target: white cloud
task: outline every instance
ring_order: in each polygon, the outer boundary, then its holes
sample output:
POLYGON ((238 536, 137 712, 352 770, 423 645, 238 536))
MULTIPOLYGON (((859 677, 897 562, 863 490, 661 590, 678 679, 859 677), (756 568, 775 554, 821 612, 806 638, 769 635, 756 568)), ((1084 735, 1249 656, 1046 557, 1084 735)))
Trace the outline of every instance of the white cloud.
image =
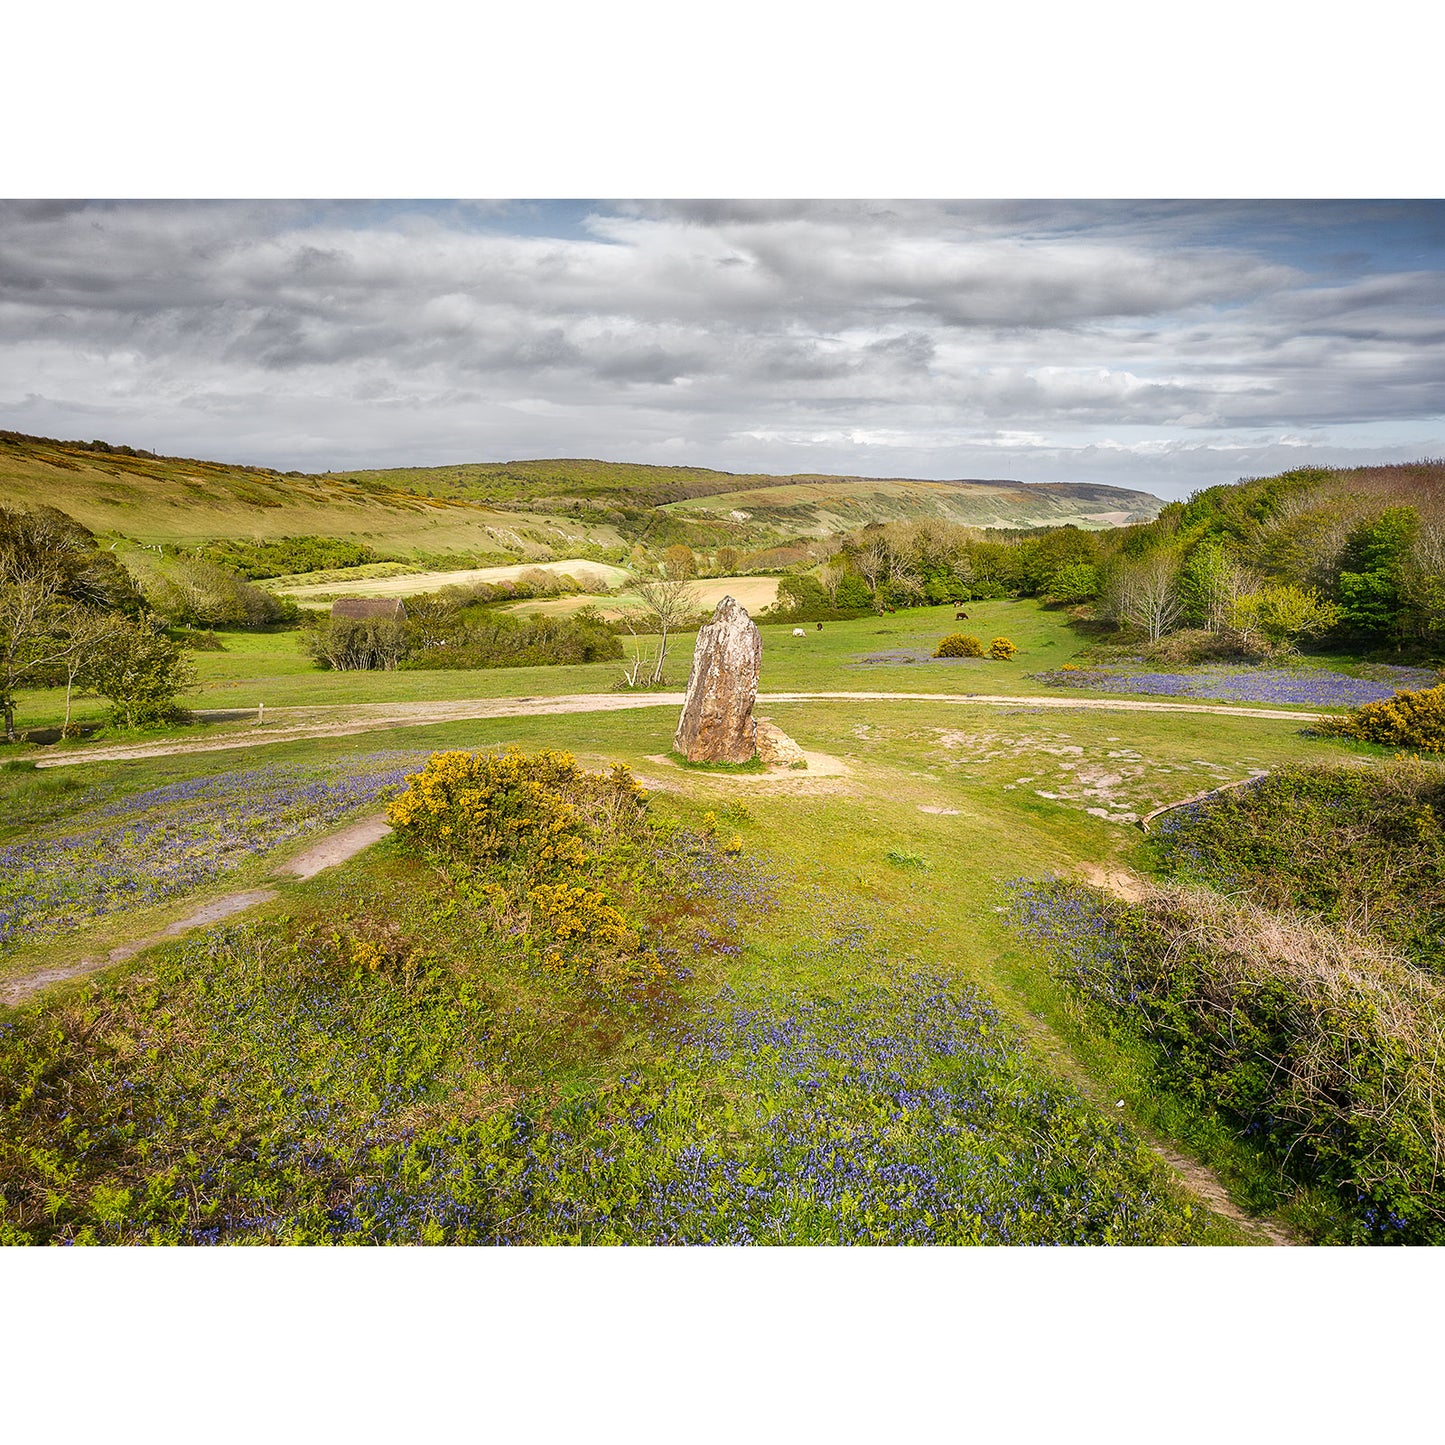
POLYGON ((789 470, 837 468, 941 476, 1010 465, 1029 479, 1111 478, 1170 491, 1231 477, 1242 460, 1328 448, 1356 453, 1362 426, 1376 449, 1445 432, 1445 269, 1312 257, 1309 205, 1148 204, 701 202, 600 207, 556 237, 538 233, 538 215, 495 207, 381 211, 341 203, 186 203, 0 206, 0 424, 288 466, 337 466, 568 454, 637 459, 684 453, 695 464, 789 470))

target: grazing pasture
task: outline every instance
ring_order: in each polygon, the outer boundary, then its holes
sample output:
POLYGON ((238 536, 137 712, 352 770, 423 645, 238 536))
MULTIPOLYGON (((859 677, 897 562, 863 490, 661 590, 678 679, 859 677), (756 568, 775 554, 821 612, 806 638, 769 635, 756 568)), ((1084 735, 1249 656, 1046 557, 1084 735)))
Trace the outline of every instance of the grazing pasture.
MULTIPOLYGON (((146 937, 200 899, 266 879, 276 896, 248 916, 40 995, 9 1018, 0 1049, 35 1054, 77 1105, 60 1127, 56 1093, 6 1098, 5 1223, 17 1238, 442 1240, 1260 1241, 1255 1225, 1209 1206, 1228 1196, 1161 1163, 1154 1140, 1185 1145, 1258 1216, 1286 1216, 1303 1237, 1329 1237, 1334 1215, 1229 1124, 1160 1087, 1145 1044, 1086 1024, 1068 989, 1007 925, 1009 886, 1022 877, 1120 878, 1150 864, 1133 821, 1154 807, 1306 758, 1370 763, 1380 751, 1239 707, 1226 716, 1045 707, 1030 673, 1079 658, 1084 646, 1060 614, 1026 601, 971 603, 971 628, 1018 644, 1016 656, 908 662, 954 629, 951 607, 825 625, 822 631, 763 628, 765 711, 831 768, 814 774, 663 769, 677 706, 400 724, 384 732, 67 769, 4 775, 14 823, 0 842, 35 876, 52 860, 53 895, 27 894, 0 957, 7 978, 84 957, 102 921, 107 945, 146 937), (376 802, 432 749, 495 749, 569 746, 586 767, 631 766, 651 793, 652 818, 703 871, 655 892, 665 927, 690 918, 691 942, 656 990, 603 996, 538 970, 472 897, 394 840, 309 881, 274 876, 287 852, 376 802), (806 690, 946 693, 958 701, 768 700, 806 690), (41 1137, 62 1139, 46 1189, 65 1202, 41 1217, 41 1137), (1017 697, 1016 705, 970 705, 968 692, 1017 697), (228 1047, 237 1061, 223 1084, 217 1062, 228 1047)), ((615 666, 379 674, 316 673, 291 632, 221 634, 225 650, 197 652, 202 702, 236 709, 232 718, 175 730, 178 741, 265 737, 278 716, 324 720, 365 705, 610 692, 615 666)), ((692 639, 682 638, 674 678, 684 678, 692 639)))
MULTIPOLYGON (((763 626, 763 691, 925 692, 947 694, 1038 694, 1051 690, 1033 674, 1062 672, 1066 663, 1085 671, 1087 642, 1068 625, 1067 615, 1030 601, 1002 601, 971 603, 969 626, 984 639, 1005 636, 1019 649, 1012 658, 931 658, 941 638, 956 630, 952 610, 946 606, 824 624, 801 638, 792 636, 792 626, 763 626)), ((366 704, 608 692, 616 685, 623 667, 637 652, 655 650, 657 638, 624 636, 623 662, 539 667, 343 673, 318 669, 305 654, 299 630, 217 633, 224 650, 196 652, 189 658, 199 677, 198 689, 181 700, 197 711, 292 707, 324 708, 366 704)), ((64 690, 23 690, 20 713, 29 728, 55 727, 64 715, 64 690)), ((673 644, 665 674, 675 687, 684 685, 691 659, 692 637, 683 633, 673 644)), ((76 721, 99 726, 106 708, 97 698, 79 697, 72 708, 76 721)), ((1084 685, 1076 688, 1081 697, 1107 698, 1119 694, 1115 687, 1084 685)), ((547 611, 551 601, 517 603, 515 611, 547 611)), ((1311 687, 1309 669, 1301 667, 1298 675, 1311 687)), ((555 599, 568 605, 583 599, 555 599)))

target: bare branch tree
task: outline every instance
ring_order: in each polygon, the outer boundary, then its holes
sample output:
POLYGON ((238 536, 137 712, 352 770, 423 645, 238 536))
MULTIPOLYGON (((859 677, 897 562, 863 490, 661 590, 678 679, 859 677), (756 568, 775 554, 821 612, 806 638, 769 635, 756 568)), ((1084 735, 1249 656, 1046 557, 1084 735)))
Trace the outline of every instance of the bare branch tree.
POLYGON ((846 562, 840 557, 835 556, 822 568, 819 574, 820 584, 832 605, 836 607, 839 588, 847 571, 846 562))
POLYGON ((696 609, 695 591, 689 583, 680 579, 651 579, 637 584, 635 591, 642 605, 632 613, 624 615, 624 620, 633 636, 659 635, 660 643, 650 682, 655 685, 661 681, 668 650, 670 634, 688 619, 696 609))
POLYGON ((1179 584, 1179 558, 1171 552, 1159 551, 1140 561, 1126 563, 1115 573, 1111 598, 1112 609, 1120 620, 1145 632, 1150 642, 1156 642, 1177 625, 1182 615, 1184 603, 1179 584))
POLYGON ((859 548, 855 557, 856 566, 867 582, 871 590, 876 591, 887 572, 891 561, 890 552, 886 541, 881 537, 876 536, 859 548))

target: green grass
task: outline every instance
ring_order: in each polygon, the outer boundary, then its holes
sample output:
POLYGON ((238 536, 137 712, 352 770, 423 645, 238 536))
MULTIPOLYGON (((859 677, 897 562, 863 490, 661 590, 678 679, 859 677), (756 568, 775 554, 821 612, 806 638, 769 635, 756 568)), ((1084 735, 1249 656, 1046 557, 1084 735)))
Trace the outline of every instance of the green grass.
MULTIPOLYGON (((955 628, 951 606, 831 623, 795 638, 789 625, 763 625, 762 692, 812 691, 1059 695, 1029 676, 1081 658, 1089 642, 1069 626, 1066 615, 1032 601, 969 603, 970 624, 983 636, 1007 635, 1022 649, 1009 662, 990 659, 868 663, 862 659, 901 649, 931 652, 939 638, 955 628)), ((189 707, 204 709, 298 706, 335 707, 366 703, 450 701, 478 698, 603 693, 612 689, 621 675, 621 662, 545 667, 341 673, 317 669, 303 650, 303 633, 295 629, 263 633, 221 632, 226 651, 191 654, 200 687, 182 700, 189 707)), ((21 693, 16 725, 25 728, 54 727, 63 719, 64 697, 58 691, 30 690, 21 693)), ((676 637, 669 654, 667 676, 674 689, 685 687, 694 643, 691 633, 676 637)), ((100 723, 107 709, 102 699, 82 697, 74 702, 73 717, 81 723, 100 723)), ((656 649, 655 637, 622 638, 627 658, 656 649)), ((1110 694, 1079 688, 1078 698, 1111 698, 1110 694)))
MULTIPOLYGON (((675 704, 626 712, 515 718, 390 729, 383 733, 269 746, 262 750, 83 765, 60 776, 128 791, 271 759, 314 761, 381 748, 570 747, 590 767, 625 761, 657 788, 661 816, 693 822, 710 809, 742 835, 745 856, 772 859, 786 874, 786 905, 748 926, 744 951, 707 970, 696 996, 725 987, 770 1009, 832 999, 876 1020, 878 1001, 911 968, 933 969, 992 998, 1042 1070, 1082 1091, 1099 1111, 1190 1147, 1216 1165, 1252 1207, 1280 1204, 1278 1181, 1220 1125, 1157 1093, 1146 1058, 1135 1045, 1093 1033, 1007 928, 999 911, 1010 880, 1133 861, 1142 841, 1136 828, 1089 813, 1132 814, 1290 759, 1374 755, 1361 745, 1306 738, 1295 723, 1250 715, 1110 713, 1086 709, 860 701, 767 703, 768 714, 804 747, 840 758, 845 775, 740 776, 703 769, 660 770, 646 760, 671 749, 675 704), (927 859, 927 871, 896 864, 904 856, 927 859), (861 925, 868 946, 847 945, 861 925)), ((295 685, 295 700, 386 700, 434 688, 433 696, 478 696, 484 684, 504 683, 491 695, 603 690, 610 669, 527 669, 499 673, 353 675, 308 673, 290 634, 225 634, 228 652, 197 655, 215 692, 246 689, 252 706, 257 675, 295 685)), ((630 1024, 574 1018, 567 1003, 528 994, 514 1072, 492 1080, 499 1097, 557 1089, 594 1093, 641 1069, 644 1091, 668 1078, 661 1057, 630 1024), (611 1042, 587 1041, 598 1026, 611 1042)), ((780 629, 765 629, 764 690, 860 690, 860 674, 842 667, 859 650, 937 631, 925 614, 826 626, 801 640, 780 629)), ((371 880, 413 876, 384 848, 342 871, 306 884, 286 884, 263 920, 369 907, 371 880)), ((1078 643, 1056 615, 1026 603, 980 604, 981 626, 1011 635, 1024 646, 1065 658, 1078 643)), ((27 791, 29 818, 8 836, 63 825, 65 797, 49 773, 0 775, 27 791)), ((898 667, 906 691, 959 692, 964 667, 928 669, 898 667)), ((7 962, 12 973, 79 955, 95 945, 84 933, 7 962)), ((991 694, 1026 688, 1027 653, 1014 663, 979 663, 991 694)), ((147 933, 163 914, 108 921, 107 945, 147 933)), ((721 1125, 726 1099, 712 1093, 696 1115, 721 1125)), ((1242 1239, 1233 1227, 1210 1219, 1208 1238, 1242 1239)), ((260 860, 226 886, 242 886, 262 874, 260 860)), ((83 1008, 92 984, 60 991, 83 1008)), ((888 691, 871 671, 861 675, 861 688, 888 691)), ((150 977, 143 959, 116 977, 150 977)), ((181 974, 196 963, 192 952, 176 955, 181 974)), ((688 1089, 719 1084, 692 1073, 688 1089)), ((510 975, 498 961, 497 988, 510 975)))
POLYGON ((760 759, 755 758, 742 762, 712 761, 693 761, 670 749, 667 755, 674 764, 680 768, 695 772, 742 775, 766 774, 769 766, 760 759))
MULTIPOLYGON (((875 1138, 875 1109, 853 1073, 894 1067, 895 1037, 916 1038, 942 996, 965 1001, 986 976, 977 953, 998 935, 992 885, 969 861, 942 856, 925 893, 886 864, 886 844, 946 821, 907 815, 915 789, 893 765, 859 764, 856 795, 748 793, 745 807, 726 791, 757 781, 696 773, 654 802, 661 819, 688 822, 716 803, 744 833, 744 857, 781 870, 777 908, 743 914, 743 953, 704 955, 683 995, 659 1017, 558 992, 528 974, 392 842, 338 873, 290 889, 258 931, 220 933, 222 945, 179 945, 24 1014, 49 1021, 33 1067, 76 1076, 76 1113, 57 1123, 26 1110, 11 1137, 9 1200, 39 1166, 42 1130, 58 1231, 78 1239, 170 1238, 197 1216, 166 1192, 199 1169, 200 1226, 261 1237, 280 1219, 283 1239, 325 1238, 329 1210, 344 1202, 361 1238, 511 1237, 520 1240, 649 1238, 645 1208, 698 1142, 765 1184, 779 1168, 796 1177, 806 1158, 777 1137, 780 1119, 803 1146, 826 1117, 849 1158, 889 1157, 943 1170, 957 1218, 944 1223, 944 1238, 1100 1238, 1236 1242, 1239 1233, 1199 1209, 1187 1212, 1156 1165, 1113 1133, 1115 1121, 1082 1101, 1005 1019, 977 1062, 911 1059, 907 1087, 989 1100, 987 1122, 950 1136, 928 1104, 875 1138), (802 1022, 853 1053, 820 1075, 826 1114, 787 1068, 777 1071, 745 1040, 723 1060, 674 1050, 657 1023, 731 1017, 724 987, 747 1008, 802 1022), (324 967, 325 940, 380 919, 404 919, 409 938, 466 969, 412 984, 324 967), (445 1195, 479 1210, 469 1237, 432 1187, 461 1162, 472 1172, 445 1195), (531 1206, 520 1205, 506 1182, 528 1157, 542 1173, 531 1206), (1052 1100, 1054 1143, 1038 1154, 1040 1089, 1052 1100), (661 1120, 644 1131, 616 1136, 617 1111, 661 1120), (1059 1200, 1041 1213, 1022 1195, 1025 1177, 1059 1200), (104 1153, 85 1154, 78 1131, 110 1130, 104 1153), (593 1146, 614 1153, 605 1171, 586 1161, 593 1146), (358 1210, 352 1183, 380 1189, 358 1210), (527 1117, 534 1147, 514 1132, 517 1117, 527 1117), (324 1102, 332 1120, 318 1133, 313 1111, 324 1102), (920 991, 906 979, 921 970, 936 980, 920 991), (141 1088, 131 1113, 123 1081, 141 1088)), ((407 731, 406 744, 573 743, 589 762, 643 758, 665 744, 667 714, 510 720, 484 740, 450 728, 407 731)), ((756 1239, 893 1239, 895 1230, 934 1229, 913 1197, 861 1205, 856 1219, 805 1205, 750 1216, 756 1239)), ((699 1205, 678 1215, 693 1237, 731 1238, 738 1219, 699 1205)), ((159 760, 109 771, 128 790, 157 781, 159 760)), ((1010 800, 989 788, 978 804, 1007 826, 1010 800)), ((794 722, 805 733, 828 717, 816 707, 794 722)), ((165 760, 166 772, 198 768, 195 759, 165 760)))

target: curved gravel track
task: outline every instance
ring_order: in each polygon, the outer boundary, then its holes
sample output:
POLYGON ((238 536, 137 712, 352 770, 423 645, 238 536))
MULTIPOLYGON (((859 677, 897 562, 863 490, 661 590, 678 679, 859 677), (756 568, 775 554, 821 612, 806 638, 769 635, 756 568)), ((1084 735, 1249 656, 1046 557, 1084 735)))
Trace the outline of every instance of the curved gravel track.
MULTIPOLYGON (((611 693, 476 699, 445 702, 381 703, 320 707, 280 707, 268 710, 265 725, 241 726, 215 737, 71 748, 34 759, 39 768, 241 748, 320 737, 348 736, 385 728, 493 718, 615 711, 662 707, 680 708, 685 698, 681 691, 637 694, 611 693)), ((759 704, 818 701, 873 702, 915 701, 947 704, 1131 712, 1165 712, 1247 717, 1315 723, 1329 714, 1241 705, 1063 697, 1056 695, 1002 695, 865 692, 760 692, 759 704)), ((226 710, 198 710, 197 716, 218 726, 253 714, 226 710)))

